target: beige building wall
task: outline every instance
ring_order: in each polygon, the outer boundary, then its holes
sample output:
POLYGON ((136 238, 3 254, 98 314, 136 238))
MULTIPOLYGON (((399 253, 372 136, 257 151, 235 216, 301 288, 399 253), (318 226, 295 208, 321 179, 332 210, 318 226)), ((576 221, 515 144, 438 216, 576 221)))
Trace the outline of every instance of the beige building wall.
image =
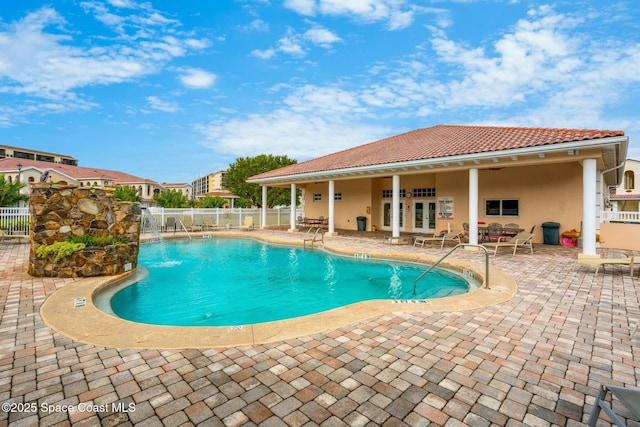
POLYGON ((600 247, 612 249, 622 249, 640 251, 640 225, 636 224, 610 223, 602 223, 600 226, 600 247))
MULTIPOLYGON (((560 222, 559 234, 573 229, 580 230, 580 219, 582 215, 582 166, 577 162, 506 168, 479 171, 479 188, 478 203, 479 221, 488 224, 495 221, 502 224, 515 223, 527 231, 536 225, 534 242, 543 242, 543 231, 541 226, 543 222, 560 222), (486 216, 484 211, 485 199, 517 199, 519 203, 519 213, 518 217, 504 216, 486 216)), ((392 177, 335 181, 335 193, 342 193, 342 200, 335 203, 335 228, 340 229, 357 230, 356 216, 367 217, 367 229, 371 230, 372 225, 382 228, 383 203, 392 199, 382 199, 383 190, 392 190, 392 177)), ((436 188, 436 197, 400 198, 404 205, 404 232, 413 232, 412 219, 416 201, 433 201, 437 203, 440 198, 452 198, 454 215, 451 224, 451 229, 462 229, 464 222, 468 222, 469 207, 468 202, 469 174, 467 170, 433 174, 406 175, 400 176, 400 188, 408 192, 413 192, 415 188, 436 188)), ((305 214, 310 217, 328 216, 328 182, 305 185, 305 214), (314 193, 322 193, 322 200, 313 202, 314 193)), ((447 220, 436 218, 436 232, 447 229, 447 220)))

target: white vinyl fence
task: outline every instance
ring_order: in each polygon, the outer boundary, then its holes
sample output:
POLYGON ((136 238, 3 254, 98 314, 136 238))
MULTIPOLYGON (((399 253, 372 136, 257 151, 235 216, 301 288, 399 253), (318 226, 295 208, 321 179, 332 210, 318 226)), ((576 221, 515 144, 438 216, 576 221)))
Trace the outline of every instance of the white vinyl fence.
MULTIPOLYGON (((194 224, 203 224, 205 216, 209 216, 214 224, 235 228, 241 226, 247 216, 253 217, 254 226, 261 226, 261 209, 237 208, 233 209, 215 208, 204 209, 196 208, 174 209, 155 207, 148 208, 148 210, 154 218, 160 230, 164 230, 167 218, 172 217, 177 220, 183 220, 187 215, 191 218, 194 224)), ((0 229, 5 231, 9 234, 29 235, 29 207, 0 207, 0 229)), ((279 226, 290 225, 290 208, 274 208, 267 210, 267 219, 266 226, 279 226)), ((297 209, 296 218, 303 215, 303 209, 297 209)))
POLYGON ((29 207, 0 207, 0 229, 12 235, 29 235, 29 207))
MULTIPOLYGON (((148 211, 154 218, 160 230, 166 230, 167 218, 172 218, 183 221, 185 217, 190 217, 193 223, 199 225, 203 224, 205 215, 210 218, 212 223, 224 227, 234 228, 242 226, 247 216, 253 217, 253 224, 257 227, 264 226, 261 223, 261 209, 247 208, 235 208, 231 209, 221 208, 172 208, 148 207, 148 211)), ((267 210, 266 226, 281 226, 290 224, 290 208, 273 208, 267 210)), ((303 209, 297 209, 296 214, 296 218, 303 215, 303 209)))

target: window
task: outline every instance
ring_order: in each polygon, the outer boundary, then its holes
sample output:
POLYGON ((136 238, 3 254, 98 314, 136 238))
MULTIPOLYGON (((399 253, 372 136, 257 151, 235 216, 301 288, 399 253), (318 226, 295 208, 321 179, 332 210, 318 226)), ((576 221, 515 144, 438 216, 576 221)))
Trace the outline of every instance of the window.
POLYGON ((624 174, 624 189, 627 190, 631 190, 635 188, 634 183, 634 172, 632 171, 626 171, 624 174))
MULTIPOLYGON (((387 190, 389 189, 385 190, 382 190, 382 198, 392 198, 393 196, 393 190, 387 190)), ((400 198, 405 198, 406 196, 406 191, 405 189, 401 189, 400 191, 399 189, 399 194, 400 198)))
POLYGON ((519 216, 519 201, 516 199, 486 199, 485 202, 485 216, 519 216))
POLYGON ((435 197, 436 195, 436 189, 434 188, 414 188, 413 191, 413 197, 435 197))
POLYGON ((323 200, 322 199, 322 194, 320 193, 314 193, 313 196, 313 200, 314 202, 319 201, 323 200))
POLYGON ((342 201, 342 193, 334 193, 334 200, 337 201, 342 201))

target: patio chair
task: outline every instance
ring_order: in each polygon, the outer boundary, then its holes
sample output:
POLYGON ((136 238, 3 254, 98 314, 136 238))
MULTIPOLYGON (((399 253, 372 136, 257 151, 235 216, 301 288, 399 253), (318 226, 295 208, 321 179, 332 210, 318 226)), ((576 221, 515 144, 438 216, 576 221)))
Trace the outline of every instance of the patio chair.
POLYGON ((501 224, 497 223, 491 223, 487 226, 487 230, 486 237, 488 241, 499 241, 499 240, 502 236, 503 228, 501 224))
POLYGON ((592 427, 596 426, 601 409, 606 413, 616 426, 626 426, 612 408, 605 400, 606 396, 608 392, 615 397, 636 417, 640 420, 640 389, 609 385, 601 385, 598 394, 588 421, 588 426, 592 427))
POLYGON ((461 243, 461 238, 464 234, 464 230, 454 230, 454 231, 447 233, 443 235, 434 234, 432 237, 428 236, 419 236, 415 237, 413 244, 414 247, 424 247, 424 244, 428 242, 441 242, 441 250, 444 246, 445 242, 452 242, 456 244, 461 243))
POLYGON ((174 217, 167 217, 166 220, 166 222, 164 226, 164 231, 168 231, 173 230, 175 233, 176 229, 176 218, 174 217))
POLYGON ((627 255, 625 258, 578 258, 577 263, 583 266, 591 267, 595 267, 594 277, 598 273, 601 267, 604 273, 604 265, 629 265, 630 269, 630 276, 634 278, 634 264, 640 261, 640 257, 630 256, 627 255), (634 258, 638 258, 637 260, 634 258))
POLYGON ((502 236, 506 236, 510 236, 508 237, 514 236, 520 232, 525 230, 520 228, 519 224, 513 223, 508 223, 503 226, 502 236))
POLYGON ((25 242, 29 240, 29 235, 19 235, 9 234, 4 230, 0 230, 0 242, 2 242, 5 240, 14 240, 18 242, 18 243, 25 242))
POLYGON ((254 224, 253 217, 249 216, 248 216, 244 218, 243 224, 241 227, 242 230, 247 231, 254 230, 254 224))
POLYGON ((490 248, 494 248, 494 258, 497 254, 498 248, 503 247, 513 248, 513 256, 515 256, 518 248, 529 248, 533 255, 533 246, 532 239, 534 234, 526 232, 521 232, 506 240, 502 240, 501 241, 502 237, 498 238, 498 242, 491 242, 483 243, 483 246, 490 248))
POLYGON ((217 230, 221 228, 220 225, 217 224, 213 222, 213 217, 209 215, 205 215, 204 217, 203 215, 203 229, 206 230, 213 230, 213 231, 217 230))

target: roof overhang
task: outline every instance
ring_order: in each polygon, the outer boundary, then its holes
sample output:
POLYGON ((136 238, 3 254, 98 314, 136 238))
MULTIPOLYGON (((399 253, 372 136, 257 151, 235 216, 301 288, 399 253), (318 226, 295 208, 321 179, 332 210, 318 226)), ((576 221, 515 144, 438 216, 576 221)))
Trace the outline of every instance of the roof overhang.
POLYGON ((293 183, 301 183, 331 180, 353 179, 359 177, 370 177, 383 176, 391 174, 409 174, 419 172, 441 172, 459 170, 480 169, 560 162, 572 158, 577 161, 593 157, 592 150, 601 150, 602 171, 606 171, 604 178, 607 185, 617 185, 621 182, 623 170, 617 166, 623 165, 627 153, 628 139, 627 135, 538 146, 469 154, 382 164, 327 170, 254 179, 248 178, 247 182, 270 186, 280 186, 293 183))

